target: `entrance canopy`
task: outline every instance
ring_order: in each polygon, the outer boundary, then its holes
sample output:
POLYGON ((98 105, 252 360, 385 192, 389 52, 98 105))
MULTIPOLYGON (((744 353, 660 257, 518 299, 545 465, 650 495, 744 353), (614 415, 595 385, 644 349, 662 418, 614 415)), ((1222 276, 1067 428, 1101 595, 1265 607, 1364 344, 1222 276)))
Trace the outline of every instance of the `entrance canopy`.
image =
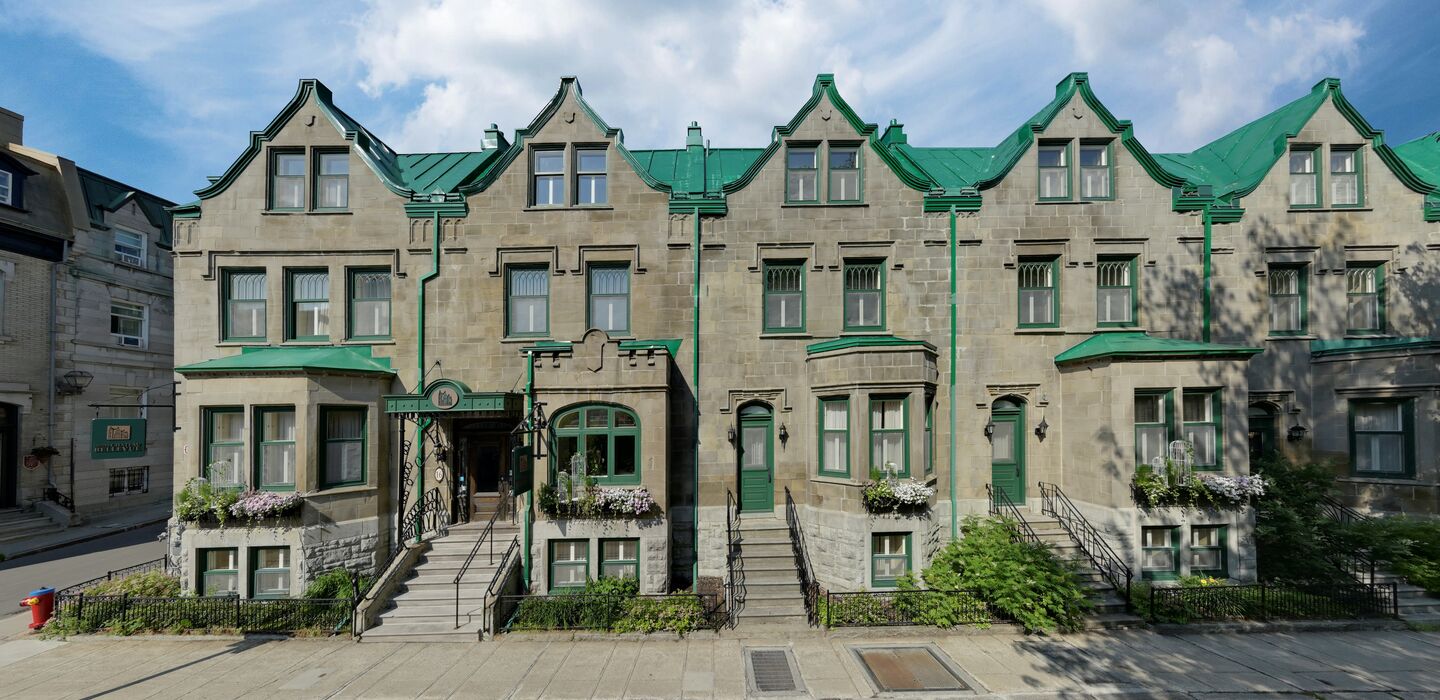
POLYGON ((387 414, 403 417, 494 417, 510 415, 518 416, 523 413, 524 395, 512 392, 475 392, 462 382, 451 379, 438 379, 431 383, 420 394, 388 395, 383 397, 387 414))

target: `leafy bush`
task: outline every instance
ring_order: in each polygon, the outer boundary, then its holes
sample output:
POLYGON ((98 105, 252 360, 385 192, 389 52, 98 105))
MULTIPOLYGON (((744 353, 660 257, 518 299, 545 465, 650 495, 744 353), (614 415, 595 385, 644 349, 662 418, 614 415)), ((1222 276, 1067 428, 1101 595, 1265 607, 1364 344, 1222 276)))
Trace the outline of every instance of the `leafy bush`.
MULTIPOLYGON (((352 576, 351 572, 343 568, 337 568, 328 570, 313 578, 304 591, 304 598, 311 599, 347 599, 353 597, 352 576)), ((373 577, 361 577, 359 587, 362 594, 368 590, 373 581, 373 577)))
POLYGON ((1262 580, 1298 583, 1349 583, 1349 577, 1332 560, 1337 551, 1353 551, 1358 544, 1342 525, 1325 511, 1324 502, 1333 489, 1334 473, 1329 467, 1318 464, 1294 464, 1278 459, 1267 459, 1255 464, 1254 469, 1270 483, 1268 495, 1256 504, 1255 538, 1259 576, 1262 580))
POLYGON ((1431 595, 1440 595, 1440 521, 1400 517, 1377 518, 1357 524, 1351 530, 1357 545, 1370 551, 1375 559, 1388 570, 1404 577, 1412 584, 1422 587, 1431 595))
POLYGON ((705 614, 700 598, 691 596, 675 596, 662 598, 633 598, 626 601, 622 617, 614 623, 612 630, 616 632, 644 632, 671 631, 683 634, 704 628, 705 614))
POLYGON ((175 597, 181 594, 180 580, 159 570, 153 570, 133 574, 120 578, 100 582, 84 590, 85 595, 127 595, 150 597, 175 597))
POLYGON ((178 519, 188 522, 196 522, 213 520, 223 527, 231 516, 231 508, 240 498, 239 489, 216 487, 206 479, 196 478, 188 481, 184 489, 176 495, 174 512, 178 519))
POLYGON ((1131 484, 1134 501, 1142 508, 1167 507, 1186 507, 1234 510, 1244 508, 1264 496, 1268 485, 1264 477, 1243 475, 1233 477, 1211 474, 1186 473, 1176 465, 1168 463, 1163 471, 1158 473, 1151 465, 1139 465, 1131 484))
POLYGON ((933 488, 912 479, 894 480, 875 480, 866 484, 862 490, 862 500, 868 512, 875 513, 912 512, 925 509, 929 504, 929 500, 935 493, 933 488))
POLYGON ((604 578, 588 582, 583 589, 546 596, 527 597, 522 599, 509 625, 510 630, 555 630, 578 629, 648 633, 664 631, 687 633, 707 626, 707 615, 700 598, 688 595, 661 597, 638 597, 638 582, 630 578, 604 578))
POLYGON ((971 590, 1001 613, 1017 621, 1029 631, 1066 630, 1079 629, 1092 605, 1079 581, 1073 566, 1061 561, 1048 546, 1022 539, 1013 521, 994 518, 983 519, 972 516, 965 520, 961 539, 951 542, 939 551, 922 575, 926 587, 936 590, 971 590))

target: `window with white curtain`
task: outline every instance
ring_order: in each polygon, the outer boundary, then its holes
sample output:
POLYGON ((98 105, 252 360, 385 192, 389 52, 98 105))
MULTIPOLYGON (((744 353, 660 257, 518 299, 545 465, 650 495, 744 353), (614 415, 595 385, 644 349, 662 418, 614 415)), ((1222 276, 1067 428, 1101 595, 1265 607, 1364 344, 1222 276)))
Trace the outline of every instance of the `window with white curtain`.
POLYGON ((257 422, 259 426, 259 443, 257 472, 259 488, 293 489, 295 485, 296 461, 296 414, 294 408, 262 408, 257 411, 257 422))
POLYGON ((517 266, 508 268, 507 291, 507 336, 548 336, 549 268, 542 266, 517 266))
POLYGON ((389 338, 391 332, 391 274, 389 269, 365 269, 351 271, 350 290, 350 338, 357 339, 389 338))
POLYGON ((1192 444, 1194 451, 1194 467, 1198 469, 1219 469, 1219 393, 1212 390, 1187 390, 1182 393, 1182 432, 1184 439, 1192 444))
POLYGON ((364 484, 365 479, 364 467, 366 408, 323 407, 322 411, 324 464, 323 485, 329 487, 364 484))
POLYGON ((337 152, 327 153, 321 152, 318 156, 318 172, 316 178, 317 200, 314 206, 318 209, 344 209, 348 207, 349 161, 349 152, 337 152))
POLYGON ((628 266, 602 265, 590 266, 589 275, 590 326, 611 333, 628 333, 630 329, 629 307, 630 281, 630 271, 628 266))
POLYGON ((1290 205, 1297 207, 1313 207, 1319 205, 1319 175, 1316 170, 1316 148, 1292 149, 1289 156, 1290 188, 1290 205))
POLYGON ((327 340, 329 336, 329 276, 326 270, 311 270, 309 271, 291 271, 289 281, 291 310, 289 340, 327 340))
POLYGON ((1402 476, 1410 472, 1410 457, 1409 451, 1410 431, 1407 401, 1399 400, 1351 401, 1351 421, 1352 467, 1354 472, 1385 476, 1402 476))
POLYGON ((1268 273, 1268 286, 1270 329, 1272 335, 1298 334, 1305 330, 1305 295, 1307 279, 1307 269, 1303 266, 1272 266, 1268 273))
POLYGON ((820 400, 821 423, 820 428, 821 460, 820 469, 821 473, 849 474, 849 402, 847 398, 837 398, 820 400))
POLYGON ((226 271, 225 276, 225 325, 224 340, 230 341, 249 340, 264 340, 266 336, 266 272, 248 270, 244 271, 226 271))
POLYGON ((905 397, 878 399, 872 398, 870 402, 870 428, 871 458, 870 469, 875 470, 882 470, 893 464, 898 476, 909 476, 909 470, 906 440, 907 433, 905 421, 905 397))
POLYGON ((250 552, 253 574, 250 594, 252 598, 284 598, 290 595, 291 562, 290 549, 286 547, 251 548, 250 552))
POLYGON ((146 236, 141 233, 117 228, 113 230, 114 240, 113 252, 116 260, 134 266, 144 266, 146 255, 146 236))

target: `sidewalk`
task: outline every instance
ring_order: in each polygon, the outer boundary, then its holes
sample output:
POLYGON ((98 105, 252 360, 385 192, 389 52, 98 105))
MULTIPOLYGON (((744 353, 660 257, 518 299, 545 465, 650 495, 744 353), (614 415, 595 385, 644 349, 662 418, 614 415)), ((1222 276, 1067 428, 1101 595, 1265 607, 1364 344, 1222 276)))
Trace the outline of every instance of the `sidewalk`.
POLYGON ((1434 698, 1440 686, 1440 634, 1405 631, 1163 635, 1144 630, 1041 637, 1006 633, 938 636, 926 638, 802 636, 740 639, 725 635, 677 640, 552 640, 512 634, 482 643, 353 643, 346 639, 288 640, 94 638, 51 645, 27 640, 0 643, 0 664, 8 681, 0 687, 0 698, 740 698, 749 694, 744 653, 748 647, 787 649, 797 664, 806 691, 781 697, 848 698, 877 697, 877 689, 853 652, 855 647, 930 645, 975 682, 974 690, 958 693, 904 693, 908 697, 1026 697, 1141 696, 1241 698, 1253 696, 1434 698))
POLYGON ((17 542, 0 545, 0 553, 8 561, 21 557, 142 527, 166 521, 171 516, 171 507, 167 502, 146 508, 128 509, 94 519, 84 524, 36 536, 17 542))

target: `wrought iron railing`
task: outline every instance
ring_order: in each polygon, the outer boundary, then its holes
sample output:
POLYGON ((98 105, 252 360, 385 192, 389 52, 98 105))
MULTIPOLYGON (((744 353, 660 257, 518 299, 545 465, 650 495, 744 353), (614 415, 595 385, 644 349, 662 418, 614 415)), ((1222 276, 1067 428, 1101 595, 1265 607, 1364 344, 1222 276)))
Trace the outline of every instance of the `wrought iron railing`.
POLYGON ((818 623, 826 627, 863 627, 917 625, 952 627, 964 625, 984 625, 1002 619, 1001 615, 975 591, 961 590, 900 590, 894 591, 828 592, 823 597, 823 605, 817 617, 818 623))
POLYGON ((1041 541, 1014 502, 1009 497, 1003 488, 998 489, 987 483, 986 489, 989 500, 989 511, 991 515, 996 516, 1012 521, 1017 530, 1017 535, 1037 544, 1041 541))
POLYGON ((357 636, 361 633, 358 609, 363 603, 374 600, 385 583, 384 576, 404 554, 408 544, 419 542, 448 533, 449 517, 444 505, 439 488, 433 488, 414 504, 397 523, 397 544, 385 564, 377 570, 375 578, 364 595, 355 598, 351 619, 353 635, 357 636))
POLYGON ((460 593, 461 583, 463 578, 486 542, 489 541, 488 562, 491 566, 495 564, 495 547, 494 528, 504 509, 497 507, 476 541, 459 571, 453 579, 455 590, 455 628, 460 628, 460 593))
POLYGON ((300 630, 332 630, 341 629, 353 610, 352 599, 307 599, 303 598, 243 599, 236 596, 202 597, 152 597, 125 595, 106 595, 96 596, 77 593, 57 596, 56 616, 68 631, 85 633, 111 629, 126 631, 162 631, 180 629, 231 629, 247 632, 290 632, 300 630))
POLYGON ((786 519, 797 571, 800 579, 808 622, 812 626, 818 625, 817 608, 818 584, 815 580, 797 507, 787 486, 785 490, 786 504, 786 519))
POLYGON ((719 596, 713 593, 680 593, 653 595, 635 595, 564 593, 544 596, 522 595, 499 596, 497 604, 503 610, 515 610, 508 618, 504 630, 604 630, 629 631, 629 624, 648 626, 648 631, 715 629, 725 625, 727 616, 721 608, 719 596))
POLYGON ((43 493, 43 497, 47 500, 51 501, 73 513, 75 512, 75 505, 73 500, 70 496, 63 493, 53 486, 47 486, 43 493))
POLYGON ((80 593, 101 583, 138 573, 155 570, 169 572, 170 566, 168 555, 164 557, 123 568, 109 571, 103 576, 72 585, 57 591, 57 597, 80 593))
MULTIPOLYGON (((512 539, 510 545, 501 556, 500 564, 497 568, 495 574, 487 588, 482 616, 482 623, 484 627, 484 632, 492 636, 497 632, 499 625, 496 619, 500 617, 502 610, 499 606, 497 594, 502 591, 509 577, 510 572, 519 562, 519 539, 512 539)), ((507 620, 511 611, 506 611, 504 616, 507 620)), ((522 584, 522 591, 526 586, 522 584)))
POLYGON ((727 534, 725 604, 729 626, 734 626, 739 610, 743 607, 745 598, 745 577, 738 519, 738 503, 733 493, 727 488, 726 522, 727 534))
MULTIPOLYGON (((1333 542, 1329 555, 1336 566, 1362 584, 1375 584, 1378 567, 1372 552, 1367 549, 1359 548, 1339 542, 1333 542)), ((1322 498, 1320 507, 1326 516, 1345 527, 1360 525, 1370 522, 1372 518, 1353 509, 1333 498, 1327 496, 1322 498)))
POLYGON ((1127 608, 1130 604, 1133 570, 1113 549, 1103 536, 1084 516, 1056 484, 1039 481, 1043 514, 1053 517, 1079 547, 1094 567, 1126 602, 1127 608))
POLYGON ((1398 617, 1397 585, 1392 583, 1378 585, 1360 584, 1297 586, 1259 584, 1191 587, 1151 587, 1148 599, 1147 617, 1153 622, 1187 623, 1201 621, 1298 619, 1315 620, 1398 617))

